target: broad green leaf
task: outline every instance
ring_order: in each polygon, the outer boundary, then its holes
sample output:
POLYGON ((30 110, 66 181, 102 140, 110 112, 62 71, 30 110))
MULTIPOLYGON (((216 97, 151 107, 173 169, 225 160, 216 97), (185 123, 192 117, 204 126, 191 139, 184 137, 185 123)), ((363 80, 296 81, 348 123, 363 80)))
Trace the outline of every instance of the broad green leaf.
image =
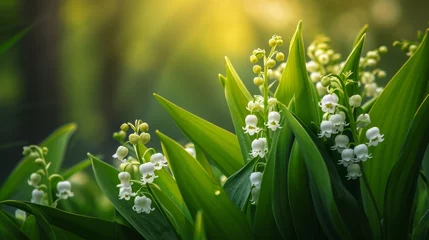
POLYGON ((415 240, 427 240, 429 236, 429 210, 427 210, 427 211, 420 220, 416 228, 413 233, 412 239, 415 240))
POLYGON ((236 206, 231 201, 219 183, 213 180, 195 158, 194 158, 179 144, 157 130, 157 133, 167 153, 168 157, 169 165, 174 175, 179 188, 191 214, 195 216, 200 209, 204 212, 203 216, 207 234, 211 238, 238 239, 251 239, 251 230, 249 225, 244 216, 236 206))
POLYGON ((417 187, 415 195, 415 197, 413 205, 413 211, 412 222, 411 227, 412 225, 412 230, 414 231, 418 224, 420 220, 424 215, 429 208, 429 190, 428 186, 425 181, 421 173, 420 175, 417 182, 417 187))
MULTIPOLYGON (((375 126, 379 128, 382 134, 384 134, 385 140, 376 147, 369 148, 373 158, 363 164, 363 169, 368 177, 369 185, 373 192, 379 209, 383 210, 384 195, 389 175, 396 163, 402 147, 406 139, 408 130, 418 108, 426 95, 426 90, 428 86, 429 72, 429 45, 428 32, 426 32, 425 38, 416 51, 389 82, 374 104, 369 113, 372 122, 369 127, 375 126)), ((372 207, 372 202, 370 198, 367 194, 363 194, 364 205, 369 218, 373 221, 378 218, 372 207)), ((367 142, 365 131, 361 131, 359 143, 367 142)), ((361 186, 363 185, 361 180, 361 186)))
POLYGON ((0 239, 28 239, 28 237, 16 226, 14 222, 8 218, 4 212, 0 210, 0 239))
POLYGON ((244 167, 228 178, 223 187, 225 191, 231 200, 239 209, 243 210, 248 202, 249 195, 251 189, 250 176, 253 171, 255 165, 257 161, 257 158, 254 158, 244 166, 244 167))
POLYGON ((168 101, 160 96, 155 94, 154 96, 169 113, 170 115, 182 131, 194 144, 202 148, 209 160, 213 161, 220 170, 227 176, 229 176, 241 168, 245 164, 240 154, 239 145, 236 136, 229 132, 217 126, 194 115, 168 101))
POLYGON ((402 239, 407 239, 412 223, 412 212, 415 195, 422 162, 424 155, 423 149, 429 144, 429 126, 428 122, 429 110, 429 94, 423 102, 417 111, 410 127, 396 163, 391 172, 386 187, 384 202, 384 232, 387 239, 395 238, 402 239))
POLYGON ((244 134, 243 128, 245 125, 245 117, 250 113, 246 108, 249 101, 253 99, 252 97, 239 77, 231 63, 227 57, 225 57, 226 63, 226 77, 224 81, 224 87, 225 97, 230 113, 233 123, 235 131, 240 147, 243 159, 245 163, 249 160, 249 153, 251 150, 251 140, 248 134, 244 134))
POLYGON ((69 168, 65 171, 62 174, 62 176, 65 178, 63 179, 67 179, 69 178, 76 173, 77 173, 85 169, 90 166, 91 166, 91 161, 89 158, 76 164, 69 168))
POLYGON ((35 217, 33 216, 35 215, 29 215, 24 222, 21 227, 21 231, 25 234, 26 234, 28 238, 32 240, 36 240, 43 239, 43 236, 41 236, 41 232, 38 225, 35 217))
POLYGON ((422 164, 422 169, 425 175, 425 176, 429 176, 429 144, 426 148, 425 154, 424 157, 422 164))
POLYGON ((0 55, 1 55, 5 52, 20 40, 25 36, 25 34, 32 28, 31 26, 22 30, 15 35, 11 38, 5 42, 1 44, 0 45, 0 55))
POLYGON ((194 235, 193 239, 196 240, 205 240, 207 239, 204 227, 203 214, 203 212, 202 211, 198 211, 196 216, 195 219, 195 228, 194 235))
MULTIPOLYGON (((134 203, 132 200, 128 201, 118 198, 119 189, 115 186, 120 182, 117 178, 119 171, 89 154, 92 161, 92 165, 97 182, 102 190, 121 215, 146 239, 177 239, 176 234, 168 222, 168 221, 154 204, 151 206, 156 209, 149 214, 141 213, 139 214, 132 209, 134 203)), ((133 184, 133 191, 136 191, 138 188, 137 184, 133 184)))
POLYGON ((371 109, 378 97, 374 97, 372 98, 368 101, 362 105, 362 110, 364 113, 368 113, 371 109))
POLYGON ((206 171, 213 179, 217 180, 213 172, 212 167, 209 162, 205 156, 204 152, 200 146, 194 144, 195 150, 196 158, 201 165, 206 171))
MULTIPOLYGON (((3 184, 0 190, 0 200, 11 198, 16 194, 20 194, 32 192, 31 191, 32 188, 28 185, 27 181, 32 173, 38 170, 39 168, 32 159, 26 157, 20 161, 20 162, 15 168, 3 184)), ((53 133, 39 145, 48 147, 49 151, 46 157, 46 161, 51 163, 49 170, 50 173, 57 173, 61 164, 62 164, 67 146, 68 141, 71 136, 76 130, 76 124, 72 123, 63 126, 57 130, 53 133)), ((21 199, 27 199, 23 197, 25 196, 20 196, 21 199)))
POLYGON ((291 40, 289 48, 289 53, 285 68, 282 75, 279 85, 275 93, 275 97, 283 104, 288 104, 294 96, 295 100, 295 112, 303 121, 303 122, 309 126, 311 122, 318 123, 321 115, 318 105, 318 96, 313 83, 309 80, 305 62, 305 51, 302 36, 302 22, 299 22, 295 33, 291 40))

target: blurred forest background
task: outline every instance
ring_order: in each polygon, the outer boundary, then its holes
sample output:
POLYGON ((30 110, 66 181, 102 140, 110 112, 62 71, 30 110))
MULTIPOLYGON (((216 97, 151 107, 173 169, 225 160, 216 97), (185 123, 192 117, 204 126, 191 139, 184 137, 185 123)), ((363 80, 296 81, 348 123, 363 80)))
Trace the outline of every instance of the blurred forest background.
POLYGON ((351 50, 353 39, 364 24, 369 23, 369 27, 365 49, 370 50, 381 45, 389 45, 389 54, 382 59, 380 66, 387 71, 389 80, 407 58, 400 50, 390 47, 395 39, 416 39, 416 30, 425 30, 428 26, 429 0, 370 0, 354 1, 274 0, 268 1, 246 0, 235 1, 225 0, 143 0, 139 1, 103 0, 42 0, 34 1, 12 0, 0 0, 0 44, 27 27, 32 26, 31 30, 12 48, 0 56, 0 150, 2 165, 0 169, 0 184, 21 158, 22 146, 29 144, 39 143, 55 129, 65 123, 74 122, 78 123, 78 132, 73 136, 66 158, 66 166, 85 159, 87 152, 103 154, 108 162, 118 146, 111 136, 122 123, 140 118, 150 124, 152 136, 151 145, 159 149, 159 143, 152 131, 160 129, 185 145, 186 141, 170 118, 151 95, 156 92, 188 110, 214 123, 232 131, 232 126, 222 89, 217 78, 217 73, 224 73, 224 56, 229 56, 241 77, 251 89, 256 90, 252 83, 253 75, 249 55, 256 47, 267 48, 267 40, 274 34, 282 35, 286 44, 280 48, 286 55, 289 42, 299 20, 303 20, 304 40, 308 44, 319 34, 323 33, 332 38, 332 47, 345 57, 351 50))

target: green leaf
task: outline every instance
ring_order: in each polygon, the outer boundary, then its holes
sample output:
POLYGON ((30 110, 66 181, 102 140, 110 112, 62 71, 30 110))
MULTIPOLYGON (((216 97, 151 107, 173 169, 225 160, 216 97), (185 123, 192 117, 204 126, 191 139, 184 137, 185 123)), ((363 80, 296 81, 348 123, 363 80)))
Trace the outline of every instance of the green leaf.
POLYGON ((169 165, 175 177, 181 193, 192 215, 195 216, 199 209, 204 212, 204 221, 206 228, 207 235, 213 238, 236 239, 251 239, 251 230, 249 225, 244 216, 240 211, 230 200, 218 182, 214 181, 207 173, 197 160, 190 155, 182 146, 157 130, 157 133, 167 153, 168 157, 169 165))
POLYGON ((368 24, 365 24, 361 29, 355 39, 353 43, 353 46, 356 46, 360 41, 363 35, 365 35, 368 28, 368 24))
POLYGON ((17 227, 13 221, 8 218, 4 212, 0 210, 0 239, 28 239, 28 237, 17 227))
MULTIPOLYGON (((426 95, 426 90, 428 86, 429 72, 429 45, 428 32, 426 32, 425 38, 416 51, 402 67, 387 85, 372 107, 369 113, 371 117, 372 126, 377 126, 385 136, 385 140, 376 147, 369 150, 373 154, 373 158, 363 164, 363 169, 367 174, 370 187, 374 193, 377 206, 382 212, 384 208, 383 204, 385 191, 389 175, 397 161, 398 156, 406 139, 408 130, 418 108, 426 95)), ((377 215, 372 206, 372 202, 369 196, 363 191, 363 197, 365 208, 369 218, 373 221, 377 220, 377 215)), ((365 135, 365 131, 361 131, 359 142, 367 142, 365 135)))
MULTIPOLYGON (((22 195, 24 193, 31 192, 31 188, 28 184, 27 181, 32 173, 38 170, 40 168, 33 162, 35 161, 25 156, 15 168, 3 184, 0 190, 0 200, 11 198, 17 193, 22 195)), ((60 166, 63 160, 67 145, 69 139, 76 129, 76 124, 72 123, 63 126, 50 135, 48 138, 43 141, 40 145, 44 147, 48 147, 49 151, 48 155, 46 157, 46 161, 52 163, 49 170, 52 174, 58 172, 60 166)), ((20 199, 25 199, 23 195, 20 199)))
POLYGON ((415 230, 414 230, 412 239, 415 240, 427 240, 427 239, 429 236, 429 210, 427 210, 427 211, 420 220, 415 230))
POLYGON ((250 113, 246 108, 249 101, 254 100, 246 88, 244 84, 239 77, 229 59, 225 56, 226 66, 226 77, 224 81, 224 86, 225 98, 228 106, 240 147, 243 159, 245 163, 249 161, 249 153, 251 150, 251 140, 248 134, 245 134, 243 130, 243 126, 245 126, 245 117, 250 113))
POLYGON ((313 83, 309 80, 305 60, 305 51, 302 36, 302 22, 299 22, 295 33, 291 40, 289 48, 289 53, 285 68, 282 75, 279 85, 275 93, 275 97, 283 104, 288 104, 294 96, 295 100, 295 112, 306 125, 310 126, 311 122, 320 123, 320 109, 318 106, 318 96, 313 83))
POLYGON ((416 189, 424 153, 423 149, 429 144, 429 126, 428 122, 429 110, 429 94, 423 102, 417 111, 410 127, 398 158, 390 174, 386 187, 384 202, 384 231, 387 239, 395 238, 402 239, 406 239, 410 230, 412 219, 412 212, 416 189))
POLYGON ((205 240, 207 239, 204 227, 203 217, 203 213, 202 211, 198 211, 196 216, 195 219, 195 230, 193 239, 196 240, 205 240))
POLYGON ((32 27, 31 26, 24 29, 19 32, 14 36, 5 42, 1 44, 0 45, 0 55, 1 55, 14 45, 16 43, 24 37, 25 35, 32 27))
POLYGON ((21 231, 27 235, 31 240, 36 240, 43 239, 43 234, 41 237, 41 232, 38 225, 35 217, 33 216, 35 215, 29 215, 24 222, 21 227, 21 231))
POLYGON ((90 166, 91 166, 91 161, 89 158, 76 164, 69 168, 65 171, 62 174, 62 176, 65 178, 63 179, 67 179, 69 178, 76 173, 77 173, 85 169, 90 166))
MULTIPOLYGON (((156 210, 148 214, 142 213, 140 214, 136 213, 132 208, 134 204, 133 201, 120 200, 118 197, 118 188, 115 186, 120 182, 117 178, 119 171, 89 154, 92 161, 92 165, 96 180, 102 190, 121 215, 146 239, 176 239, 176 234, 169 224, 167 220, 156 206, 152 205, 156 210)), ((138 184, 133 184, 133 191, 136 191, 139 186, 135 186, 138 184)))
POLYGON ((225 191, 231 200, 239 209, 243 210, 248 202, 249 195, 251 189, 250 176, 253 171, 255 165, 257 161, 257 158, 254 158, 244 166, 244 167, 228 178, 223 187, 225 191))
POLYGON ((178 126, 182 131, 194 144, 203 149, 207 158, 214 162, 219 169, 227 176, 229 176, 239 170, 244 164, 244 162, 240 155, 239 146, 236 136, 229 132, 188 112, 158 95, 153 95, 169 113, 178 126))
POLYGON ((414 231, 418 224, 420 220, 424 215, 429 208, 429 190, 428 186, 425 181, 425 177, 420 174, 420 175, 417 182, 417 187, 414 201, 413 206, 412 226, 412 230, 414 231))

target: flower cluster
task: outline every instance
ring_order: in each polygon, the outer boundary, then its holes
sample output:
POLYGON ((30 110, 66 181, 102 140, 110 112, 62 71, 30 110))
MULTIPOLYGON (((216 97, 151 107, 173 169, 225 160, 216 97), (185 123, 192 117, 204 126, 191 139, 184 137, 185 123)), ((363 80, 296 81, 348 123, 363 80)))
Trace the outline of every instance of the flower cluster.
POLYGON ((119 199, 123 199, 127 201, 134 197, 134 206, 131 208, 138 213, 142 213, 143 212, 148 214, 156 209, 151 208, 152 200, 144 194, 152 195, 150 192, 150 184, 154 184, 154 180, 158 177, 155 172, 163 169, 163 167, 168 166, 167 161, 163 154, 154 152, 156 151, 152 148, 147 149, 144 145, 149 142, 150 138, 149 129, 149 124, 136 119, 135 124, 129 123, 122 124, 119 132, 114 133, 114 138, 123 144, 118 147, 115 153, 112 157, 121 161, 120 167, 121 171, 118 175, 118 178, 120 182, 117 186, 119 189, 119 199), (133 192, 133 182, 141 186, 137 191, 133 192), (131 128, 132 132, 128 137, 128 141, 124 143, 127 133, 131 128), (141 176, 139 180, 133 180, 131 174, 141 176), (135 157, 129 156, 130 149, 134 153, 135 157), (139 174, 136 173, 138 168, 139 174), (150 157, 146 157, 151 153, 150 157))
POLYGON ((377 49, 367 52, 366 56, 360 58, 359 68, 359 72, 360 80, 359 84, 363 86, 365 96, 370 97, 378 96, 384 88, 378 86, 376 82, 376 78, 381 79, 386 77, 386 72, 376 67, 379 62, 381 58, 380 55, 382 54, 386 54, 388 50, 386 46, 382 46, 377 49))

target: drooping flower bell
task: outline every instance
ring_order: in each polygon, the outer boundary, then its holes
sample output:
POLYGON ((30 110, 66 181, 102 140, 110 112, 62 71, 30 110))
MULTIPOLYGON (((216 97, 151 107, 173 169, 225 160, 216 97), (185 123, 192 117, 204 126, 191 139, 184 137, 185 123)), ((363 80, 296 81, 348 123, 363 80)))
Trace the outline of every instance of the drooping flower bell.
POLYGON ((154 153, 150 158, 151 163, 153 163, 155 170, 161 170, 163 166, 168 166, 167 160, 165 158, 163 154, 159 153, 154 153))
POLYGON ((370 124, 371 123, 370 116, 371 115, 364 113, 366 114, 361 114, 357 117, 356 122, 357 130, 359 130, 359 128, 364 128, 370 124))
POLYGON ((118 195, 120 200, 123 199, 127 200, 126 201, 130 200, 130 198, 136 195, 136 194, 132 192, 132 190, 131 186, 127 187, 121 187, 119 191, 119 195, 118 195))
POLYGON ((152 162, 148 162, 140 165, 139 169, 142 175, 141 182, 142 180, 142 184, 151 183, 155 180, 154 179, 158 177, 158 176, 155 175, 154 170, 155 172, 155 167, 153 163, 152 162))
POLYGON ((367 161, 368 158, 372 158, 371 154, 368 154, 368 147, 364 144, 360 144, 356 146, 355 145, 354 152, 356 156, 356 162, 363 161, 367 161))
POLYGON ((341 157, 342 159, 338 161, 338 164, 343 165, 345 167, 346 167, 353 163, 354 157, 354 153, 353 149, 347 148, 345 148, 341 153, 341 157))
POLYGON ((57 187, 58 193, 57 192, 56 196, 62 199, 67 199, 69 197, 73 197, 74 195, 72 191, 71 193, 71 185, 69 181, 61 181, 57 183, 57 187))
POLYGON ((117 159, 122 161, 123 162, 127 161, 124 159, 128 154, 128 150, 127 148, 123 146, 119 146, 115 154, 111 156, 114 158, 118 158, 117 159))
POLYGON ((352 107, 360 107, 362 102, 362 97, 359 95, 354 95, 350 97, 349 100, 349 105, 352 107))
POLYGON ((319 138, 326 137, 328 138, 331 137, 331 134, 334 133, 334 126, 332 122, 330 121, 322 121, 320 126, 321 132, 322 133, 318 134, 319 138))
POLYGON ((345 149, 346 149, 349 142, 349 140, 348 136, 340 134, 335 137, 335 145, 331 147, 331 150, 336 150, 340 153, 345 149))
POLYGON ((384 141, 384 134, 382 135, 381 136, 380 131, 378 127, 372 127, 366 131, 366 136, 369 141, 368 146, 377 146, 378 144, 379 143, 384 141))
POLYGON ((30 177, 30 180, 28 180, 28 183, 30 186, 37 187, 41 180, 41 175, 37 173, 32 173, 30 177))
POLYGON ((260 189, 262 179, 263 175, 263 173, 261 172, 253 172, 250 176, 251 186, 256 187, 254 188, 260 189))
POLYGON ((152 199, 145 197, 147 196, 136 196, 134 200, 134 206, 131 208, 138 213, 140 213, 144 212, 148 214, 152 211, 156 210, 154 209, 156 208, 151 208, 152 199))
POLYGON ((261 158, 264 158, 266 153, 268 152, 267 144, 266 139, 267 138, 259 138, 252 141, 252 152, 249 154, 254 157, 254 158, 258 156, 261 158))
POLYGON ((261 129, 257 127, 258 120, 257 116, 253 115, 247 115, 245 119, 245 122, 246 126, 242 129, 251 136, 252 136, 260 131, 261 129))
POLYGON ((319 95, 322 96, 326 94, 327 92, 327 88, 323 86, 321 82, 317 82, 316 85, 316 89, 319 95))
POLYGON ((361 171, 360 170, 360 166, 358 164, 352 163, 354 164, 350 164, 347 168, 347 172, 348 172, 346 176, 348 180, 352 179, 356 179, 362 175, 361 171))
POLYGON ((37 204, 42 204, 42 201, 44 196, 44 192, 42 190, 34 189, 32 192, 32 197, 31 202, 37 204))
POLYGON ((310 61, 306 63, 306 65, 307 71, 312 72, 317 72, 319 68, 319 64, 314 61, 310 61))
POLYGON ((334 93, 330 94, 325 95, 319 103, 319 105, 322 109, 323 112, 328 113, 335 113, 336 107, 338 104, 339 99, 337 95, 334 93))
POLYGON ((348 125, 345 120, 346 120, 346 117, 344 112, 340 111, 338 114, 334 114, 329 117, 329 121, 331 121, 334 126, 333 133, 342 132, 344 131, 344 126, 348 126, 348 125))
POLYGON ((121 188, 125 187, 131 187, 132 183, 129 182, 131 178, 131 177, 130 173, 126 172, 120 172, 118 175, 118 179, 119 179, 121 183, 116 186, 121 188))
POLYGON ((273 131, 276 131, 278 127, 279 128, 283 128, 280 125, 280 119, 281 117, 279 112, 275 111, 271 111, 268 116, 268 121, 265 125, 273 131))

